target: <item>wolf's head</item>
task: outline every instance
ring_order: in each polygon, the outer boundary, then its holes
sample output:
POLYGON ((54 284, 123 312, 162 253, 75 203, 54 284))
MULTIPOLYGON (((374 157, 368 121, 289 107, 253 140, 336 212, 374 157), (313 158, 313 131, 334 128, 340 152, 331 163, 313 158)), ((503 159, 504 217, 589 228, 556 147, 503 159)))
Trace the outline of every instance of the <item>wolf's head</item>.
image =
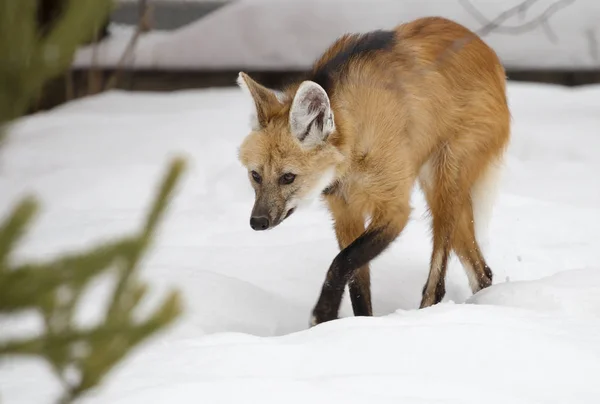
POLYGON ((248 171, 248 175, 256 196, 249 223, 254 230, 265 230, 275 227, 292 214, 295 209, 303 202, 312 200, 333 182, 336 176, 336 167, 344 157, 330 141, 330 137, 335 131, 335 123, 328 96, 322 87, 311 81, 303 81, 294 93, 276 93, 258 83, 243 72, 239 74, 238 83, 251 97, 253 104, 251 132, 244 140, 239 150, 239 159, 248 171))

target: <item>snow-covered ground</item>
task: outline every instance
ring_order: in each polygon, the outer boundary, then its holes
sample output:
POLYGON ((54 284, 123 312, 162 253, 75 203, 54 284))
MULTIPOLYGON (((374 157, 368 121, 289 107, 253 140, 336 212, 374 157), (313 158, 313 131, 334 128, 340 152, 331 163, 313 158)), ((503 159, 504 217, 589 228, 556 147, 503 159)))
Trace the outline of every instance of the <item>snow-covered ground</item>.
MULTIPOLYGON (((477 18, 458 0, 234 0, 228 4, 196 21, 173 31, 154 31, 140 36, 133 57, 128 65, 140 69, 264 69, 268 70, 305 69, 338 37, 348 32, 365 32, 377 29, 390 29, 399 24, 424 16, 440 16, 452 19, 476 31, 485 25, 481 18, 477 18)), ((495 30, 484 38, 498 53, 504 64, 510 68, 598 69, 600 65, 600 2, 596 0, 537 0, 523 13, 513 13, 501 25, 505 30, 495 30), (532 29, 513 30, 506 28, 531 25, 532 29), (547 14, 546 24, 534 23, 547 14)), ((73 65, 79 67, 89 66, 93 61, 101 66, 116 66, 121 58, 133 32, 132 28, 112 27, 113 35, 97 48, 84 47, 77 54, 73 65)), ((485 20, 493 20, 524 0, 469 0, 473 7, 480 12, 485 20)))
MULTIPOLYGON (((43 210, 18 257, 41 257, 136 229, 170 156, 184 154, 190 165, 141 275, 152 284, 153 300, 175 285, 184 293, 186 313, 171 329, 139 348, 116 369, 98 392, 86 398, 85 403, 354 403, 524 403, 600 403, 600 235, 600 113, 600 86, 574 89, 511 82, 509 92, 515 127, 503 184, 491 225, 487 256, 495 275, 495 285, 471 297, 465 276, 456 259, 451 261, 444 303, 424 310, 417 310, 430 256, 428 224, 420 191, 414 193, 414 214, 402 237, 372 264, 374 318, 353 318, 347 296, 342 309, 343 319, 308 329, 309 316, 326 271, 337 250, 329 216, 320 203, 295 214, 275 230, 258 234, 248 224, 254 194, 236 157, 238 145, 247 132, 248 103, 239 89, 219 89, 161 94, 112 92, 68 104, 52 112, 21 119, 13 128, 8 144, 0 152, 0 211, 3 216, 17 197, 33 191, 43 201, 43 210)), ((25 404, 51 403, 59 387, 41 362, 17 359, 0 363, 1 402, 25 404)), ((91 292, 86 302, 92 309, 102 299, 102 293, 91 292)))

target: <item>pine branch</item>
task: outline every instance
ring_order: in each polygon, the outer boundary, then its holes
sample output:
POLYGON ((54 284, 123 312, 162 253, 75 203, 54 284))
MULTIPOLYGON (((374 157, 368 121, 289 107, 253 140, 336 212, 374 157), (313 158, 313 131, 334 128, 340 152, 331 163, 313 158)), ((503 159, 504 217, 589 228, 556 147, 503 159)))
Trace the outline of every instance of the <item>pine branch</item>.
MULTIPOLYGON (((6 262, 12 249, 21 238, 25 231, 27 226, 31 220, 37 209, 37 205, 33 198, 26 198, 17 205, 13 211, 9 214, 4 223, 0 224, 0 277, 2 276, 7 264, 6 262)), ((0 302, 0 313, 2 305, 0 302)), ((2 296, 0 291, 0 301, 2 296)))
POLYGON ((44 35, 36 28, 38 0, 0 0, 0 74, 0 126, 22 115, 37 96, 47 81, 61 74, 70 66, 75 52, 80 44, 92 38, 100 22, 107 18, 113 6, 112 0, 65 0, 62 12, 49 30, 44 35))
MULTIPOLYGON (((136 272, 139 262, 148 250, 185 166, 183 159, 174 159, 171 164, 159 187, 141 228, 132 236, 126 236, 114 241, 93 246, 81 252, 66 254, 48 262, 28 263, 12 267, 5 262, 0 269, 0 313, 14 315, 23 310, 36 310, 42 314, 45 326, 44 333, 39 337, 0 342, 0 355, 13 355, 42 357, 48 362, 66 390, 59 402, 68 403, 102 382, 114 366, 125 358, 135 347, 172 323, 181 313, 182 307, 179 292, 172 290, 154 312, 135 322, 133 315, 149 287, 137 278, 136 272), (117 280, 112 298, 107 302, 106 314, 101 323, 89 328, 78 326, 74 320, 73 315, 81 300, 82 293, 92 280, 107 272, 112 274, 117 280), (67 369, 79 375, 77 382, 68 380, 66 373, 67 369)), ((32 215, 32 203, 25 201, 17 206, 0 227, 0 251, 10 252, 32 215)))
MULTIPOLYGON (((15 206, 0 223, 0 315, 13 316, 27 310, 40 313, 44 322, 43 334, 35 337, 1 341, 0 356, 33 356, 45 359, 64 388, 64 393, 59 399, 59 403, 70 403, 104 380, 112 368, 143 342, 176 320, 182 309, 179 293, 173 289, 153 312, 139 320, 134 320, 134 314, 149 287, 137 277, 140 263, 147 251, 169 204, 176 185, 184 169, 184 160, 176 159, 171 162, 140 230, 130 235, 103 242, 79 251, 65 253, 51 260, 16 264, 11 263, 11 254, 25 234, 37 210, 37 204, 33 198, 26 198, 15 206), (99 324, 86 328, 76 323, 74 314, 81 301, 84 289, 97 277, 105 274, 113 276, 116 284, 112 297, 107 303, 105 316, 99 324), (74 371, 77 378, 69 377, 74 371)), ((110 0, 65 0, 58 18, 40 30, 36 25, 36 7, 39 0, 0 0, 0 122, 0 137, 4 125, 23 114, 36 97, 45 82, 67 70, 77 47, 92 36, 97 24, 105 20, 112 4, 110 0)))

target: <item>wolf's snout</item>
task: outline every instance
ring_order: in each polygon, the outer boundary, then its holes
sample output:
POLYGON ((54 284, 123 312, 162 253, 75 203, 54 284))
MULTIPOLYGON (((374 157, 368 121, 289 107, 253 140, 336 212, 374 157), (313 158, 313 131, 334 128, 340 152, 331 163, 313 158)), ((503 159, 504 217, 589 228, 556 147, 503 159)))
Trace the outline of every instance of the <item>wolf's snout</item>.
POLYGON ((269 218, 265 216, 252 216, 250 219, 250 225, 252 229, 257 231, 266 230, 269 226, 269 218))

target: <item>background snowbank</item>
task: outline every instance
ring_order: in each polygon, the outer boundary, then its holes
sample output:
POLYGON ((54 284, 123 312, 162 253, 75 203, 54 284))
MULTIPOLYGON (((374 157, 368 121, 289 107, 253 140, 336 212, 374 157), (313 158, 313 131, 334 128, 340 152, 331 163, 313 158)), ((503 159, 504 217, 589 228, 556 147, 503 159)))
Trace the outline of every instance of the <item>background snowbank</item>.
MULTIPOLYGON (((149 33, 142 36, 137 46, 132 66, 139 69, 231 69, 300 70, 307 69, 332 41, 346 32, 363 32, 383 28, 392 28, 398 24, 423 16, 438 15, 453 19, 476 31, 482 26, 458 0, 236 0, 191 24, 174 31, 149 33)), ((492 33, 484 38, 498 53, 508 68, 547 68, 588 69, 600 67, 600 3, 594 0, 576 0, 549 17, 548 25, 556 37, 549 35, 543 26, 521 34, 492 33)), ((112 37, 98 48, 98 65, 103 66, 116 66, 132 33, 131 29, 117 29, 112 37)), ((490 21, 522 0, 472 0, 472 4, 490 21)), ((517 15, 505 22, 504 27, 518 26, 537 17, 554 4, 557 0, 539 0, 524 16, 517 15)), ((89 66, 92 60, 92 48, 82 48, 73 64, 77 67, 89 66)))

